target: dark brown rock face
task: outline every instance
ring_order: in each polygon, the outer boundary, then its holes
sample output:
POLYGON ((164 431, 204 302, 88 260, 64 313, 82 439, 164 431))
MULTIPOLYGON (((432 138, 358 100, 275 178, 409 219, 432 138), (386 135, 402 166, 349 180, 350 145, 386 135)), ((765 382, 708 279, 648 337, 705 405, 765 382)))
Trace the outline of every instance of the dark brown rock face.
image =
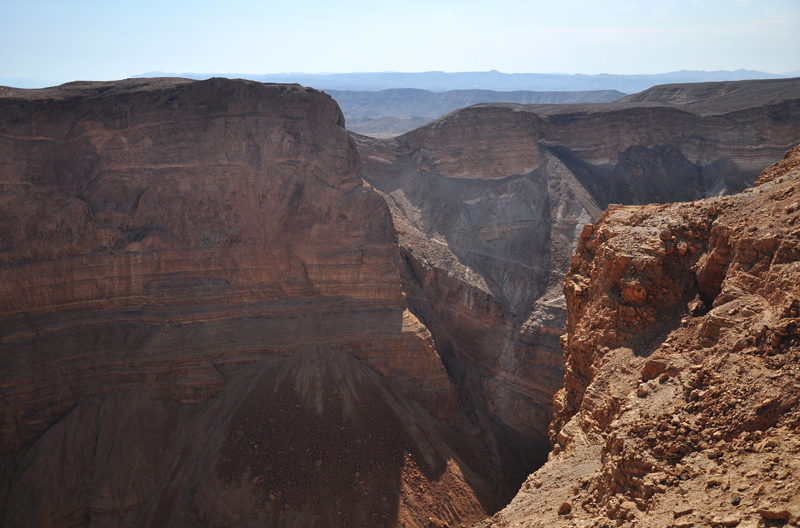
POLYGON ((494 526, 616 526, 636 524, 650 526, 774 526, 800 523, 800 369, 800 290, 797 283, 800 270, 800 149, 790 150, 783 160, 765 170, 754 188, 733 196, 680 204, 609 208, 596 223, 585 228, 564 285, 568 314, 567 332, 562 341, 566 368, 564 387, 555 398, 556 412, 551 431, 555 449, 547 464, 532 476, 512 503, 494 518, 494 526), (556 510, 566 501, 571 507, 570 519, 559 517, 556 510), (543 512, 532 520, 529 511, 543 512))
MULTIPOLYGON (((356 136, 366 180, 385 196, 392 212, 406 268, 401 270, 411 309, 431 331, 438 350, 462 397, 474 411, 473 422, 484 431, 496 431, 500 422, 510 433, 493 441, 509 445, 508 454, 524 445, 542 454, 550 447, 545 437, 552 414, 551 396, 562 386, 563 368, 558 340, 566 322, 567 304, 562 294, 562 281, 585 224, 592 223, 610 203, 636 204, 683 201, 738 192, 752 184, 759 170, 781 158, 786 149, 800 140, 800 84, 795 81, 747 82, 742 90, 725 87, 685 97, 686 104, 657 100, 567 105, 479 105, 457 111, 391 141, 356 136)), ((628 292, 633 301, 642 292, 632 287, 628 292)), ((498 458, 497 467, 511 466, 498 458)))
MULTIPOLYGON (((740 189, 789 142, 797 142, 797 97, 792 90, 759 105, 719 102, 725 111, 660 101, 578 106, 484 106, 465 109, 390 142, 349 136, 334 101, 313 89, 239 81, 163 79, 73 84, 37 91, 0 89, 0 524, 10 526, 132 525, 420 526, 469 524, 496 509, 545 458, 553 397, 565 375, 559 340, 575 297, 590 295, 581 282, 563 296, 562 277, 584 257, 569 258, 593 234, 584 230, 608 203, 688 199, 740 189)), ((602 375, 580 353, 567 361, 568 396, 559 396, 555 437, 564 451, 576 445, 599 456, 598 431, 612 423, 626 386, 612 383, 612 371, 647 378, 643 395, 684 368, 657 357, 640 367, 622 347, 607 356, 611 370, 602 375), (574 419, 583 404, 592 427, 575 429, 574 419), (599 395, 612 384, 611 399, 599 395)), ((691 301, 690 314, 706 318, 710 300, 724 297, 733 246, 722 242, 706 252, 706 208, 663 240, 675 245, 674 276, 657 299, 666 307, 691 301)), ((655 447, 614 441, 608 452, 614 461, 595 488, 624 496, 591 495, 619 519, 629 519, 649 491, 628 492, 648 460, 622 456, 655 447)), ((620 320, 601 339, 657 343, 641 326, 651 323, 654 283, 620 270, 620 320)), ((587 457, 555 468, 568 479, 602 469, 598 458, 587 457)), ((768 394, 755 420, 785 412, 768 394)), ((773 348, 793 331, 787 326, 764 332, 773 348)), ((783 519, 783 510, 760 504, 770 519, 783 519)), ((772 252, 765 237, 749 252, 772 252)), ((562 507, 565 521, 582 510, 562 507)), ((572 499, 564 492, 555 507, 572 499)))
POLYGON ((70 84, 48 90, 0 90, 0 525, 14 526, 126 525, 258 525, 281 526, 425 525, 430 515, 452 522, 478 518, 494 507, 494 496, 484 477, 489 472, 461 428, 456 395, 427 329, 405 306, 394 227, 384 200, 361 183, 358 153, 334 101, 313 89, 239 81, 162 79, 70 84))

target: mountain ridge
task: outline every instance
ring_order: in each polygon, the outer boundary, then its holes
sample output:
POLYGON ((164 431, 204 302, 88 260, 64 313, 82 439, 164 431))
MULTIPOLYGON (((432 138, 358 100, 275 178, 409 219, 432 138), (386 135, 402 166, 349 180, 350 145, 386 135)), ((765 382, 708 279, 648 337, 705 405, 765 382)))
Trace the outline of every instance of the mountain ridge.
MULTIPOLYGON (((232 76, 263 82, 298 83, 324 90, 328 89, 366 91, 376 91, 395 88, 411 88, 424 89, 437 92, 464 89, 482 89, 502 91, 525 90, 539 91, 616 90, 626 93, 635 93, 658 84, 681 82, 698 82, 774 78, 781 78, 781 75, 741 69, 734 71, 721 71, 711 72, 686 70, 657 74, 630 75, 618 74, 557 74, 523 73, 506 74, 495 70, 487 72, 456 72, 450 73, 437 71, 416 73, 382 72, 313 74, 300 73, 282 74, 210 74, 182 73, 177 76, 199 79, 205 79, 217 76, 226 77, 232 76)), ((175 73, 149 72, 132 77, 174 77, 175 73)))
POLYGON ((336 100, 345 116, 348 130, 374 137, 390 137, 404 133, 452 111, 479 103, 504 102, 526 104, 541 104, 606 102, 616 100, 627 95, 616 90, 543 92, 525 91, 502 92, 486 90, 456 90, 440 92, 408 88, 375 91, 360 91, 324 90, 336 100))

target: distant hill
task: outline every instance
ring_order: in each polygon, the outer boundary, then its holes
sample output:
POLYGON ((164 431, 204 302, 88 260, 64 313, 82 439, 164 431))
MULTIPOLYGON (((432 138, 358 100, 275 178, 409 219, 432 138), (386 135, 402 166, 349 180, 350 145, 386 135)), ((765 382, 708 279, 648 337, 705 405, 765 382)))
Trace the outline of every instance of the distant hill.
POLYGON ((182 77, 200 79, 215 77, 242 78, 263 82, 296 83, 324 90, 378 91, 395 88, 414 88, 440 92, 454 90, 470 90, 475 89, 505 91, 523 90, 549 91, 617 90, 626 93, 635 93, 659 84, 781 78, 785 76, 757 71, 740 69, 735 71, 683 71, 645 75, 627 75, 605 74, 592 75, 549 73, 520 73, 508 74, 494 70, 487 72, 459 72, 451 73, 435 71, 417 73, 383 72, 313 74, 303 73, 257 74, 241 74, 221 73, 211 74, 148 72, 134 77, 182 77))
POLYGON ((384 138, 402 134, 455 110, 476 104, 498 102, 526 104, 544 104, 610 102, 625 96, 621 91, 609 90, 572 92, 567 91, 553 92, 518 91, 504 92, 485 90, 460 90, 441 92, 405 88, 376 91, 358 91, 324 90, 337 101, 345 116, 348 129, 371 137, 384 138))
POLYGON ((37 89, 55 85, 52 81, 40 79, 15 77, 0 77, 0 86, 4 86, 28 89, 37 89))
POLYGON ((707 114, 731 112, 761 106, 785 100, 797 92, 800 78, 794 78, 754 81, 705 83, 679 84, 660 85, 638 93, 626 96, 617 102, 621 103, 665 103, 681 105, 697 112, 707 114))
POLYGON ((359 117, 346 120, 346 128, 354 132, 367 136, 385 139, 403 134, 428 123, 433 120, 432 118, 415 116, 416 117, 404 117, 382 116, 377 118, 367 117, 359 117))
POLYGON ((404 88, 378 91, 358 91, 324 90, 337 101, 347 119, 363 117, 377 117, 388 116, 401 118, 419 116, 434 118, 458 109, 480 103, 505 102, 527 104, 549 104, 572 103, 608 102, 622 98, 627 94, 614 90, 541 92, 529 91, 515 91, 505 92, 485 90, 458 90, 443 92, 433 92, 425 90, 404 88))

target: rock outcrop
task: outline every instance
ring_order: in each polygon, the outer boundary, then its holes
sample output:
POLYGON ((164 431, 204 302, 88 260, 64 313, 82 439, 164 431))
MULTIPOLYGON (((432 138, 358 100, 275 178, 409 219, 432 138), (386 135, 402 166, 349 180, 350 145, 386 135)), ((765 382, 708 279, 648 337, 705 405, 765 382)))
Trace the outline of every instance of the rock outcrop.
POLYGON ((800 149, 790 150, 783 160, 765 170, 754 188, 733 196, 680 204, 609 208, 597 223, 585 227, 564 284, 568 315, 567 332, 562 340, 566 369, 564 388, 556 395, 555 418, 550 432, 555 447, 548 463, 528 479, 514 501, 493 519, 492 526, 779 526, 800 524, 800 291, 797 284, 800 271, 800 149))
POLYGON ((686 104, 657 100, 565 105, 478 105, 454 112, 391 141, 355 136, 362 158, 364 178, 385 196, 392 212, 405 267, 400 269, 411 311, 430 329, 439 354, 459 390, 462 405, 472 410, 471 419, 492 445, 507 445, 495 461, 496 468, 532 469, 549 448, 547 433, 552 415, 551 398, 562 385, 563 365, 558 341, 566 322, 567 304, 562 294, 562 280, 586 224, 592 224, 609 204, 639 204, 682 201, 734 193, 749 187, 763 168, 781 158, 786 149, 800 140, 800 84, 797 80, 730 83, 703 89, 699 96, 692 84, 687 86, 686 104), (523 445, 539 456, 522 457, 523 445))
MULTIPOLYGON (((609 209, 594 232, 586 229, 609 203, 683 200, 738 191, 797 137, 800 97, 791 88, 760 104, 717 102, 727 111, 665 101, 559 106, 477 106, 454 113, 393 141, 349 135, 334 100, 310 88, 227 80, 143 79, 107 83, 74 83, 46 90, 0 89, 0 522, 5 526, 125 525, 412 526, 468 525, 498 509, 545 459, 552 437, 560 451, 536 479, 560 470, 567 480, 599 471, 586 512, 609 511, 616 522, 659 500, 648 489, 671 485, 685 473, 668 465, 677 454, 690 461, 686 439, 658 448, 662 436, 616 431, 633 378, 637 398, 653 403, 653 417, 672 393, 689 399, 658 427, 713 446, 715 464, 728 441, 759 442, 758 454, 794 449, 766 443, 792 426, 794 406, 776 364, 791 365, 792 304, 783 306, 791 291, 792 251, 756 220, 766 203, 792 218, 798 207, 777 168, 757 191, 691 208, 609 209), (719 400, 711 363, 727 326, 715 307, 727 297, 755 334, 731 344, 735 373, 757 360, 758 389, 719 400), (660 344, 687 304, 692 315, 669 343, 687 345, 703 333, 687 362, 663 359, 660 344), (742 419, 754 436, 734 437, 716 419, 742 402, 761 404, 742 419), (630 244, 630 266, 612 260, 626 237, 606 235, 627 222, 651 243, 630 244), (716 224, 740 201, 750 217, 716 224), (559 342, 565 324, 569 331, 566 377, 559 342), (662 223, 655 211, 675 210, 681 221, 662 223), (692 408, 707 418, 683 425, 692 408), (552 397, 561 386, 552 432, 552 397), (620 292, 603 296, 599 288, 618 284, 620 292), (736 230, 744 221, 767 234, 736 230), (591 275, 605 258, 612 270, 591 275)), ((578 488, 555 508, 574 517, 578 488)), ((769 519, 784 519, 780 505, 754 504, 769 519)), ((776 476, 793 470, 774 460, 776 476)))
POLYGON ((160 79, 72 84, 45 90, 0 89, 0 522, 4 526, 67 526, 83 524, 116 526, 265 524, 269 526, 426 525, 431 516, 450 522, 475 520, 497 507, 485 464, 427 328, 408 310, 402 290, 395 230, 384 199, 361 183, 359 157, 336 103, 323 93, 297 86, 223 80, 160 79))

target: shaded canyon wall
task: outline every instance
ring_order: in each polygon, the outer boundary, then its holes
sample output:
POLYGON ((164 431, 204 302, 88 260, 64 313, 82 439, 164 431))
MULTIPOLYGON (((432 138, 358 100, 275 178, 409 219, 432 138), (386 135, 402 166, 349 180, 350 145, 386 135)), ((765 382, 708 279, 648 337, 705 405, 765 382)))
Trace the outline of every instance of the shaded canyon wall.
POLYGON ((499 505, 472 435, 461 430, 456 392, 436 352, 430 332, 405 306, 393 222, 382 198, 361 183, 359 157, 337 105, 325 94, 301 87, 223 80, 154 79, 99 83, 73 83, 45 90, 0 89, 0 429, 0 523, 5 526, 266 524, 271 526, 424 525, 432 514, 451 522, 479 518, 499 505))
MULTIPOLYGON (((710 84, 706 86, 680 85, 666 95, 646 95, 645 99, 599 104, 553 105, 481 105, 459 110, 393 140, 379 140, 355 135, 362 158, 364 178, 385 196, 395 222, 405 266, 401 271, 412 312, 430 329, 442 360, 459 390, 462 404, 472 409, 471 420, 489 436, 504 428, 512 433, 494 441, 533 446, 541 454, 549 449, 547 433, 552 415, 552 397, 561 386, 564 373, 559 338, 566 322, 567 304, 562 292, 563 275, 568 271, 584 225, 597 220, 608 205, 683 201, 738 192, 753 184, 759 170, 781 158, 785 149, 800 140, 800 84, 795 80, 710 84), (675 103, 675 90, 687 92, 675 103)), ((500 456, 499 467, 515 463, 500 456)))
POLYGON ((800 318, 797 275, 800 270, 800 201, 800 146, 763 172, 754 188, 736 195, 687 203, 609 208, 595 224, 586 226, 564 285, 568 314, 567 332, 562 341, 566 370, 564 387, 558 392, 551 432, 555 447, 547 464, 527 479, 514 501, 492 519, 491 527, 603 526, 796 526, 800 521, 800 318))

